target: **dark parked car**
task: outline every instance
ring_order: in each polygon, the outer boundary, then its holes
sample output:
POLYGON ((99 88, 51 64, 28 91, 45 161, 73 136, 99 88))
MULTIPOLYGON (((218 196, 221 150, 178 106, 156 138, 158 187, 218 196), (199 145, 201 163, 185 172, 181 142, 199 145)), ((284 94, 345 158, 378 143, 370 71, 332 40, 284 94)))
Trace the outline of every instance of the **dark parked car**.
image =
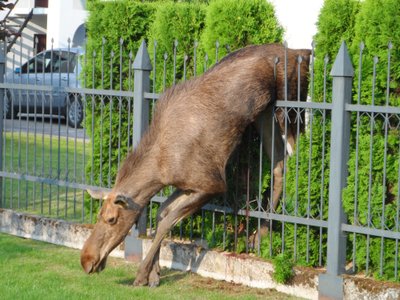
POLYGON ((81 71, 81 66, 79 62, 79 57, 82 53, 82 49, 75 48, 65 49, 60 48, 41 52, 20 66, 15 68, 12 72, 6 74, 5 82, 15 84, 20 88, 11 87, 7 89, 4 104, 4 113, 7 118, 14 118, 20 113, 35 113, 48 114, 65 117, 70 127, 80 127, 83 120, 83 108, 81 98, 79 94, 69 94, 63 89, 66 87, 79 87, 79 75, 81 71), (42 91, 35 89, 38 86, 48 86, 50 89, 42 91))

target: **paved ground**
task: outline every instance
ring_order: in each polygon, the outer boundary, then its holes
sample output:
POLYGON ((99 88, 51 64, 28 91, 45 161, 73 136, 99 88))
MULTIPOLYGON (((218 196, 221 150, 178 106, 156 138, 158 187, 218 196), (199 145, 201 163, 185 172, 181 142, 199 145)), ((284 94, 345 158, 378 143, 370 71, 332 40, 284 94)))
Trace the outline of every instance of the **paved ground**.
MULTIPOLYGON (((9 119, 5 120, 5 125, 4 129, 6 132, 10 132, 14 131, 19 133, 19 131, 26 133, 28 131, 33 134, 42 134, 56 136, 61 135, 59 136, 65 137, 81 139, 85 138, 85 130, 81 128, 75 129, 76 128, 67 127, 64 119, 60 119, 60 123, 57 117, 51 118, 47 116, 40 116, 36 118, 30 116, 28 119, 26 115, 22 115, 21 118, 10 120, 9 119)), ((85 139, 88 139, 87 134, 85 139)))

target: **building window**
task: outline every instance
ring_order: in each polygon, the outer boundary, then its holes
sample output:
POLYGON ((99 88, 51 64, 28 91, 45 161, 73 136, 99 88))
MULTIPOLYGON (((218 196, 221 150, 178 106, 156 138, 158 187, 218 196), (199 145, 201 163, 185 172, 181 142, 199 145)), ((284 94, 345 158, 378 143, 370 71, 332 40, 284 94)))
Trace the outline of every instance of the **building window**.
POLYGON ((34 48, 36 53, 38 53, 46 49, 46 34, 35 34, 34 37, 34 48))
POLYGON ((46 8, 48 7, 48 0, 35 0, 35 7, 39 7, 46 8))

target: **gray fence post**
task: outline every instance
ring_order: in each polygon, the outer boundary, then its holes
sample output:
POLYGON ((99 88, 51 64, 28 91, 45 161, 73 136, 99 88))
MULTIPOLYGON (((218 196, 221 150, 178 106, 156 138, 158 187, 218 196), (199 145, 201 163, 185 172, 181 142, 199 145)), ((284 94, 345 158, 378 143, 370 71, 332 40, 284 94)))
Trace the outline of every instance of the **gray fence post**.
POLYGON ((319 276, 319 295, 320 299, 343 299, 343 279, 341 276, 345 270, 346 256, 346 237, 341 228, 346 219, 342 206, 342 191, 346 184, 347 170, 347 165, 349 154, 350 130, 350 113, 345 110, 346 104, 351 104, 352 94, 352 81, 355 73, 344 41, 341 46, 331 71, 331 76, 333 77, 332 96, 332 114, 331 137, 330 165, 329 198, 328 231, 327 262, 327 272, 319 276))
MULTIPOLYGON (((149 123, 149 101, 144 98, 144 93, 150 91, 150 72, 152 68, 149 55, 144 40, 142 43, 137 53, 133 63, 134 77, 134 110, 133 114, 134 118, 133 131, 133 139, 132 143, 133 147, 137 146, 142 136, 148 127, 149 123)), ((125 239, 125 258, 132 261, 142 261, 142 241, 138 238, 141 236, 146 235, 147 209, 144 209, 136 227, 134 227, 125 239)))
MULTIPOLYGON (((5 90, 2 87, 0 90, 0 171, 3 171, 3 142, 4 120, 6 119, 4 113, 5 90)), ((6 42, 5 40, 0 42, 0 83, 4 83, 5 66, 6 56, 6 42)), ((1 209, 4 205, 3 201, 5 201, 5 199, 3 199, 3 179, 1 175, 0 177, 0 207, 1 209)))

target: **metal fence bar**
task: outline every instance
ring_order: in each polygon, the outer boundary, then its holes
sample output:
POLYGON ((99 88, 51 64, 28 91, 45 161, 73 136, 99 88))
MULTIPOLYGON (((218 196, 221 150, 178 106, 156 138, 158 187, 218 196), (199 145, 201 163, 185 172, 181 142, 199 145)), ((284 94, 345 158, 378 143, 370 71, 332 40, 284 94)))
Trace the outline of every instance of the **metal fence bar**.
POLYGON ((342 206, 342 191, 346 184, 347 169, 347 165, 349 154, 350 128, 350 114, 345 111, 345 103, 350 103, 352 98, 352 81, 354 73, 352 64, 347 49, 345 42, 343 42, 332 68, 331 75, 333 77, 332 100, 332 122, 331 145, 330 170, 329 209, 328 221, 327 272, 319 277, 319 296, 337 299, 343 298, 343 278, 340 276, 344 271, 346 259, 346 237, 342 230, 342 223, 345 223, 345 217, 342 206))
POLYGON ((304 108, 311 109, 330 110, 332 109, 332 103, 328 103, 322 102, 324 103, 316 102, 306 102, 294 101, 282 100, 278 100, 276 101, 276 105, 277 107, 288 108, 301 108, 306 109, 304 108))
POLYGON ((342 224, 341 228, 343 229, 341 230, 351 233, 357 233, 367 235, 372 235, 377 237, 395 239, 400 239, 400 232, 398 231, 393 231, 382 229, 376 229, 376 228, 360 226, 347 224, 342 224))
MULTIPOLYGON (((86 190, 88 189, 95 190, 99 190, 99 186, 95 185, 91 185, 82 183, 73 182, 66 180, 55 178, 43 177, 17 173, 2 171, 0 171, 0 177, 4 177, 18 180, 18 182, 23 181, 27 181, 46 184, 52 186, 68 187, 70 188, 86 190)), ((101 190, 109 191, 112 189, 106 188, 101 188, 101 190)))
MULTIPOLYGON (((5 115, 4 108, 5 94, 5 90, 2 88, 0 88, 0 171, 4 170, 3 169, 3 139, 4 125, 5 115)), ((4 82, 5 68, 6 44, 6 40, 2 41, 0 41, 0 83, 4 82)), ((2 208, 4 199, 3 194, 3 178, 4 177, 0 176, 0 208, 2 208)))
POLYGON ((363 112, 367 113, 386 114, 400 114, 400 109, 399 107, 391 106, 381 106, 371 105, 351 104, 346 104, 345 106, 345 110, 349 112, 363 112))

